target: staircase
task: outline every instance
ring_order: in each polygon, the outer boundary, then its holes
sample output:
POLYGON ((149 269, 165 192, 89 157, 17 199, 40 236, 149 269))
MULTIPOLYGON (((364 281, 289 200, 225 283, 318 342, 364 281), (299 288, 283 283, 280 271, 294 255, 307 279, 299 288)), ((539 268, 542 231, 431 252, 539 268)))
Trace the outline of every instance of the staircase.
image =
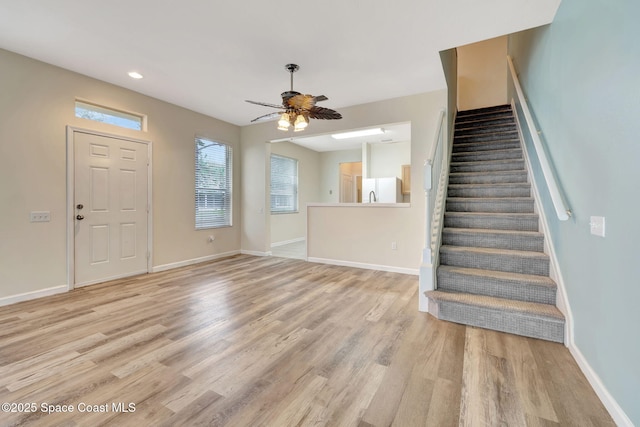
POLYGON ((440 253, 440 264, 437 270, 437 290, 426 292, 429 302, 429 312, 439 319, 563 343, 564 329, 564 317, 556 307, 556 284, 549 276, 549 257, 543 252, 544 236, 538 230, 538 216, 535 212, 520 142, 511 106, 500 106, 459 112, 456 120, 440 253))

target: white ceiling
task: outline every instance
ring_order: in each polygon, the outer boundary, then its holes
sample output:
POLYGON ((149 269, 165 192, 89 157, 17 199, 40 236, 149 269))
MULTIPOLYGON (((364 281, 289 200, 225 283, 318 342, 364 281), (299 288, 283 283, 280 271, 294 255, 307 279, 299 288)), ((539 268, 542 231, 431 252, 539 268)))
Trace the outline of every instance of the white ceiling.
POLYGON ((322 106, 334 109, 445 88, 438 51, 550 23, 561 0, 384 0, 354 1, 336 0, 308 1, 256 0, 234 1, 196 0, 55 0, 0 0, 0 47, 142 93, 238 125, 248 125, 251 119, 270 112, 269 108, 244 103, 245 99, 279 104, 281 92, 289 89, 289 76, 283 65, 296 62, 301 68, 294 76, 294 88, 300 92, 328 96, 322 106), (146 78, 133 81, 126 73, 136 69, 146 78))

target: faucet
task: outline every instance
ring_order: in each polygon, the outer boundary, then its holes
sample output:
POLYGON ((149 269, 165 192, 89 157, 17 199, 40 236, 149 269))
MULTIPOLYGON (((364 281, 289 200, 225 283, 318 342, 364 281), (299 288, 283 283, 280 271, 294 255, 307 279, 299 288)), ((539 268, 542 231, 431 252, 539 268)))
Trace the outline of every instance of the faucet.
POLYGON ((376 196, 374 191, 370 191, 369 196, 369 203, 371 203, 372 195, 373 197, 373 202, 376 202, 377 201, 376 196))

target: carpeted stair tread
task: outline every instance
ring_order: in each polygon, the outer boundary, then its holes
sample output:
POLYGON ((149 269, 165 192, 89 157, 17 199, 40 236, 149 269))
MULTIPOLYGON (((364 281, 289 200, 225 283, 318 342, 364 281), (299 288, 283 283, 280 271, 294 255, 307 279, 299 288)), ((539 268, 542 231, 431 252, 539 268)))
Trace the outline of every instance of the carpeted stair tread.
POLYGON ((551 289, 556 289, 557 285, 552 279, 547 276, 534 275, 481 269, 444 265, 439 266, 439 268, 443 272, 471 276, 477 276, 486 277, 498 280, 516 283, 524 283, 547 287, 551 289))
POLYGON ((474 126, 470 127, 461 127, 457 126, 454 135, 457 136, 476 135, 490 133, 494 133, 513 132, 518 130, 514 122, 509 123, 491 124, 478 124, 474 126))
POLYGON ((518 163, 522 165, 522 167, 515 170, 521 170, 524 165, 524 161, 516 159, 499 159, 495 160, 481 160, 477 161, 455 162, 450 162, 451 167, 460 166, 468 166, 473 165, 484 166, 488 166, 496 164, 505 164, 518 163))
POLYGON ((544 238, 543 234, 536 231, 508 230, 473 228, 465 228, 445 227, 442 232, 442 245, 469 247, 477 247, 534 251, 542 252, 544 248, 544 238))
POLYGON ((492 297, 465 293, 449 292, 438 290, 426 292, 427 296, 432 299, 439 302, 452 302, 467 305, 478 306, 492 309, 501 310, 554 319, 564 323, 564 316, 555 306, 548 304, 543 304, 492 297))
POLYGON ((477 228, 484 229, 486 228, 504 230, 513 230, 538 231, 538 215, 534 213, 501 213, 497 212, 493 213, 479 212, 445 212, 444 217, 444 227, 467 228, 477 228))
POLYGON ((483 184, 506 183, 526 183, 528 178, 525 170, 512 170, 510 171, 495 171, 491 173, 483 172, 451 172, 449 175, 449 184, 483 184))
POLYGON ((499 183, 481 183, 477 184, 473 183, 450 184, 448 188, 453 189, 483 189, 506 188, 519 188, 530 189, 532 185, 526 182, 503 183, 497 182, 499 183))
POLYGON ((532 202, 535 200, 531 197, 448 197, 446 201, 456 201, 479 202, 493 202, 514 201, 523 201, 532 202))
POLYGON ((555 304, 557 292, 557 285, 549 277, 516 273, 444 265, 440 265, 437 270, 438 289, 444 291, 465 293, 544 304, 555 304))
POLYGON ((543 233, 536 231, 512 230, 499 230, 493 229, 471 228, 461 228, 445 227, 443 229, 443 233, 475 234, 495 235, 496 234, 508 236, 524 236, 530 238, 542 238, 544 237, 543 233))
POLYGON ((506 149, 502 149, 478 151, 453 152, 451 162, 463 162, 474 161, 493 160, 516 159, 523 159, 523 154, 521 148, 510 148, 506 149))
POLYGON ((532 251, 524 251, 509 249, 473 247, 446 245, 440 247, 440 264, 444 265, 500 271, 537 275, 549 275, 549 257, 542 252, 532 251))
POLYGON ((486 172, 509 171, 519 171, 524 170, 524 159, 503 159, 499 160, 470 161, 462 162, 450 162, 450 172, 486 172))
POLYGON ((507 104, 492 106, 479 108, 475 109, 465 110, 458 111, 457 116, 459 118, 488 114, 505 113, 513 114, 511 109, 511 105, 507 104))
POLYGON ((479 184, 451 184, 448 186, 447 197, 473 197, 477 198, 488 197, 531 197, 531 185, 528 183, 483 183, 479 184))
POLYGON ((462 189, 460 188, 509 188, 514 187, 531 188, 531 184, 526 182, 502 183, 481 183, 477 184, 471 183, 450 184, 449 187, 462 189))
POLYGON ((463 247, 459 246, 443 245, 441 248, 441 252, 457 253, 472 253, 492 255, 501 256, 499 255, 514 256, 531 259, 538 259, 548 261, 550 256, 542 252, 532 251, 523 251, 507 249, 486 248, 474 247, 463 247))
POLYGON ((481 142, 500 140, 510 139, 517 138, 518 134, 517 130, 503 130, 505 131, 488 132, 484 133, 472 134, 468 134, 458 135, 454 134, 454 144, 458 143, 481 142))
POLYGON ((514 124, 513 116, 509 114, 494 114, 492 115, 488 115, 476 117, 469 117, 465 120, 461 120, 457 122, 456 127, 460 129, 466 129, 478 127, 483 127, 496 125, 509 124, 514 124))
POLYGON ((534 213, 534 199, 530 197, 448 197, 446 200, 446 212, 478 212, 495 213, 534 213))
POLYGON ((469 152, 479 152, 515 148, 521 148, 520 143, 517 139, 506 139, 508 140, 489 141, 477 143, 457 143, 452 146, 452 152, 458 154, 456 153, 469 152))

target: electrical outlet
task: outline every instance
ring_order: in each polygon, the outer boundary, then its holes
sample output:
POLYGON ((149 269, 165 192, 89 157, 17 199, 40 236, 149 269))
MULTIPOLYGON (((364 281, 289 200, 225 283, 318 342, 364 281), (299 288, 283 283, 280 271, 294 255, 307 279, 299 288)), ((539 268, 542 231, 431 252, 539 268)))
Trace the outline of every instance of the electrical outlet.
POLYGON ((591 216, 589 226, 590 224, 590 230, 591 234, 602 237, 605 237, 605 218, 603 217, 595 216, 591 216))
POLYGON ((30 214, 30 222, 49 222, 50 220, 50 211, 31 211, 30 214))
POLYGON ((210 235, 208 238, 208 242, 211 243, 215 240, 215 236, 214 235, 210 235))

